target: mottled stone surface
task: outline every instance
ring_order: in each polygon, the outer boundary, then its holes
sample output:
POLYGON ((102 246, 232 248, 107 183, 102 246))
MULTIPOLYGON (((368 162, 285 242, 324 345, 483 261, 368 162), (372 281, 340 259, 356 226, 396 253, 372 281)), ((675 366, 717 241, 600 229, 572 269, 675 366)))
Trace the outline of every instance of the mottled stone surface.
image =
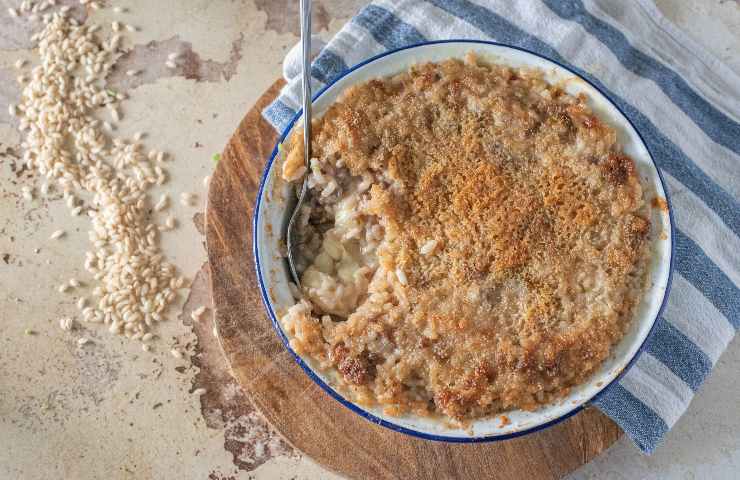
MULTIPOLYGON (((111 78, 112 88, 130 93, 121 109, 124 119, 117 133, 128 137, 135 131, 147 132, 146 147, 167 150, 172 156, 170 182, 161 189, 175 198, 183 191, 196 192, 199 205, 192 208, 172 205, 180 228, 163 236, 163 249, 193 282, 191 291, 181 296, 152 353, 144 353, 138 344, 109 336, 108 331, 77 323, 70 333, 58 328, 59 316, 76 316, 76 294, 58 294, 55 287, 72 276, 87 279, 81 263, 87 246, 87 219, 70 216, 58 191, 28 203, 20 195, 21 186, 40 186, 40 180, 19 161, 21 138, 6 108, 18 98, 16 59, 35 59, 29 36, 39 25, 9 17, 4 8, 21 0, 5 0, 0 11, 0 443, 0 479, 154 479, 187 478, 216 480, 239 479, 336 479, 288 446, 267 424, 231 378, 213 333, 210 308, 196 323, 190 317, 191 310, 210 303, 202 233, 204 189, 201 179, 213 169, 212 155, 221 149, 253 101, 281 74, 281 59, 298 38, 297 0, 123 0, 106 2, 127 7, 127 13, 115 14, 109 9, 87 11, 75 0, 65 0, 79 20, 89 18, 107 27, 114 18, 139 27, 127 45, 131 50, 111 78), (188 359, 177 360, 168 353, 174 343, 187 347, 188 359), (177 69, 169 69, 163 64, 170 52, 182 53, 177 69), (69 235, 54 243, 47 238, 56 228, 65 228, 69 235), (130 68, 142 70, 141 76, 129 77, 123 73, 130 68), (84 335, 93 341, 81 347, 76 340, 84 335), (25 335, 26 328, 38 333, 25 335), (203 387, 203 395, 192 394, 203 387)), ((624 439, 605 454, 573 474, 571 478, 735 478, 740 468, 740 422, 736 373, 740 358, 740 342, 734 342, 664 445, 653 457, 644 457, 624 439)), ((739 71, 740 12, 734 0, 658 0, 667 15, 739 71)), ((314 0, 314 27, 327 39, 365 2, 357 0, 314 0)))
MULTIPOLYGON (((266 28, 283 33, 291 33, 298 36, 300 32, 299 15, 299 2, 292 0, 255 0, 256 7, 267 14, 266 28)), ((312 29, 316 32, 326 32, 331 26, 331 20, 350 17, 360 9, 366 2, 358 0, 347 0, 343 1, 329 0, 314 0, 312 6, 312 29)))
POLYGON ((213 314, 211 307, 195 321, 189 313, 200 306, 210 306, 211 298, 209 288, 210 282, 208 265, 204 264, 194 279, 190 295, 183 308, 183 323, 191 326, 198 339, 196 349, 198 353, 192 359, 193 367, 200 369, 193 380, 193 389, 202 387, 206 391, 201 397, 201 412, 208 427, 224 431, 224 448, 232 454, 234 464, 242 470, 253 470, 275 456, 281 455, 295 457, 299 454, 270 428, 263 417, 252 405, 249 399, 230 374, 214 332, 213 314))

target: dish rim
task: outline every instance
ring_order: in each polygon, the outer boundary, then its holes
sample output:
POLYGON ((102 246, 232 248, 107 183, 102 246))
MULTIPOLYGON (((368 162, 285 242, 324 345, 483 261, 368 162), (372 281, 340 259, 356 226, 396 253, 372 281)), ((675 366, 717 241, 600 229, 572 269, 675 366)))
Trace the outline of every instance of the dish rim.
POLYGON ((279 147, 302 115, 302 109, 298 110, 282 132, 279 137, 262 174, 253 210, 252 229, 252 240, 255 272, 260 289, 260 295, 273 327, 283 344, 310 379, 341 404, 370 422, 400 433, 427 440, 455 443, 471 443, 494 442, 518 437, 540 431, 555 425, 578 413, 598 399, 628 372, 643 352, 649 339, 654 333, 658 318, 663 314, 671 288, 675 255, 675 225, 671 200, 662 174, 642 134, 626 114, 604 90, 579 74, 571 67, 549 57, 525 48, 500 42, 470 39, 450 39, 422 42, 386 51, 371 57, 347 69, 318 91, 312 98, 313 103, 340 80, 355 71, 382 58, 402 51, 430 45, 450 43, 479 44, 491 45, 521 51, 551 62, 586 83, 600 93, 621 115, 636 133, 646 151, 650 161, 655 169, 666 200, 670 230, 670 239, 669 262, 665 288, 660 306, 652 320, 647 334, 640 345, 621 371, 612 380, 600 387, 598 391, 564 414, 537 425, 501 435, 482 435, 465 437, 437 435, 402 426, 383 419, 345 398, 316 374, 313 370, 290 346, 289 341, 279 324, 279 320, 273 310, 266 284, 261 273, 258 237, 259 213, 264 189, 274 162, 279 152, 279 147))

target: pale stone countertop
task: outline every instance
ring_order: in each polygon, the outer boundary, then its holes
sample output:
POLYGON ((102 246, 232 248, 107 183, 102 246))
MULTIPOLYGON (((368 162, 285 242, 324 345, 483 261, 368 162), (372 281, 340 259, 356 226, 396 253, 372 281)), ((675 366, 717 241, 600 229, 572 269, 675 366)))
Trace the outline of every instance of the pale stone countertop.
MULTIPOLYGON (((146 147, 167 150, 175 159, 170 164, 171 179, 164 189, 177 196, 182 191, 197 192, 200 207, 173 206, 180 227, 163 237, 164 250, 194 283, 189 296, 179 298, 174 314, 161 331, 163 338, 152 353, 144 353, 136 343, 111 337, 106 330, 81 325, 69 333, 58 327, 59 316, 76 314, 75 294, 57 294, 56 287, 71 276, 86 278, 82 265, 87 243, 87 220, 70 216, 59 193, 27 202, 21 196, 21 187, 40 184, 19 162, 21 138, 6 108, 20 93, 13 64, 19 58, 34 59, 29 40, 32 24, 10 18, 5 10, 21 0, 1 0, 0 5, 0 255, 0 479, 210 479, 301 479, 336 478, 300 455, 271 432, 229 376, 212 335, 209 314, 193 326, 190 310, 209 303, 203 238, 198 229, 205 192, 201 179, 213 169, 212 154, 220 151, 248 108, 281 73, 281 58, 297 40, 297 0, 109 0, 128 9, 117 15, 110 8, 88 13, 92 20, 107 26, 117 16, 141 29, 132 35, 136 48, 122 63, 122 69, 142 68, 141 77, 113 76, 114 85, 132 96, 123 105, 124 118, 118 133, 147 132, 146 147), (168 53, 178 49, 187 53, 184 66, 171 72, 162 65, 168 53), (193 361, 175 359, 168 353, 173 342, 187 345, 193 361), (60 241, 48 241, 49 233, 62 226, 70 233, 60 241), (80 348, 75 340, 84 335, 93 342, 80 348), (190 393, 201 386, 208 391, 200 397, 190 393), (24 335, 26 329, 37 331, 36 335, 24 335)), ((663 446, 651 457, 642 456, 625 438, 570 478, 728 479, 740 477, 740 384, 736 378, 740 360, 740 342, 735 340, 663 446)), ((666 15, 735 69, 740 71, 740 8, 735 0, 658 0, 666 15)), ((314 0, 316 29, 328 38, 364 3, 358 0, 314 0)), ((59 0, 60 4, 78 5, 77 0, 59 0)))

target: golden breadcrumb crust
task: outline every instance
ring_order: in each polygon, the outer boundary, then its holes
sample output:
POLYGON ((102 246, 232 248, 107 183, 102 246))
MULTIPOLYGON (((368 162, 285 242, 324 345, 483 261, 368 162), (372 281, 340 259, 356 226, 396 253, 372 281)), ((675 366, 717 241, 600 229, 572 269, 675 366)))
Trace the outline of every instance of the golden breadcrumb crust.
MULTIPOLYGON (((322 327, 319 310, 302 317, 304 332, 313 332, 309 340, 293 343, 300 351, 338 369, 356 402, 386 405, 391 413, 442 414, 460 421, 514 408, 533 409, 562 396, 593 373, 624 334, 644 290, 650 226, 635 163, 618 148, 615 131, 590 111, 584 97, 575 98, 544 81, 540 72, 483 63, 472 57, 419 65, 393 78, 375 80, 349 88, 315 125, 312 155, 321 162, 345 168, 357 178, 369 172, 374 178, 364 216, 376 216, 386 235, 377 252, 380 269, 392 279, 374 279, 364 302, 346 320, 322 327)), ((293 137, 290 162, 303 162, 302 143, 293 137)))

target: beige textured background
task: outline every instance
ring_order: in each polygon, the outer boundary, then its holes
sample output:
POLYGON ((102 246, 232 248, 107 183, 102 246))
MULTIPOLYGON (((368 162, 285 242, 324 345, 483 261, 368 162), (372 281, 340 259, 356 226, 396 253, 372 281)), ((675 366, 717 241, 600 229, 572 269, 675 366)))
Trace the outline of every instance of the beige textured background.
MULTIPOLYGON (((198 192, 200 208, 173 207, 181 227, 164 235, 164 249, 184 273, 195 280, 191 293, 178 299, 177 312, 161 332, 163 338, 152 354, 142 352, 138 344, 110 337, 106 330, 82 328, 66 333, 57 326, 60 315, 75 315, 75 296, 58 294, 55 287, 73 275, 85 278, 81 265, 87 242, 86 220, 70 217, 59 194, 26 203, 20 195, 21 186, 39 183, 18 161, 21 139, 7 113, 7 103, 15 103, 20 91, 15 81, 15 59, 35 57, 29 49, 30 24, 10 18, 4 10, 20 1, 0 0, 0 329, 0 479, 262 479, 336 478, 297 453, 272 433, 229 376, 211 332, 210 317, 192 326, 190 310, 209 303, 203 238, 198 228, 205 191, 200 180, 213 168, 212 155, 220 150, 253 101, 280 75, 282 57, 297 40, 297 0, 110 0, 130 10, 119 16, 142 29, 132 36, 137 45, 120 69, 141 68, 146 73, 133 79, 121 74, 112 77, 115 88, 128 89, 131 97, 125 104, 121 132, 148 131, 147 147, 167 150, 174 155, 167 192, 198 192), (185 67, 173 72, 163 67, 165 56, 177 48, 192 51, 185 67), (188 344, 192 360, 178 360, 169 355, 169 344, 188 344), (59 227, 71 232, 62 242, 49 242, 48 235, 59 227), (81 348, 75 341, 84 334, 94 342, 81 348), (190 393, 199 386, 208 390, 201 398, 190 393), (39 334, 25 335, 27 327, 39 334)), ((664 445, 653 457, 643 457, 624 439, 599 458, 573 474, 572 478, 730 479, 740 477, 740 385, 735 377, 740 360, 740 342, 735 341, 664 445)), ((659 9, 713 52, 740 72, 740 8, 735 0, 658 0, 659 9)), ((315 26, 328 39, 364 2, 357 0, 314 0, 315 26)), ((94 21, 107 25, 115 15, 108 9, 89 13, 94 21)))

